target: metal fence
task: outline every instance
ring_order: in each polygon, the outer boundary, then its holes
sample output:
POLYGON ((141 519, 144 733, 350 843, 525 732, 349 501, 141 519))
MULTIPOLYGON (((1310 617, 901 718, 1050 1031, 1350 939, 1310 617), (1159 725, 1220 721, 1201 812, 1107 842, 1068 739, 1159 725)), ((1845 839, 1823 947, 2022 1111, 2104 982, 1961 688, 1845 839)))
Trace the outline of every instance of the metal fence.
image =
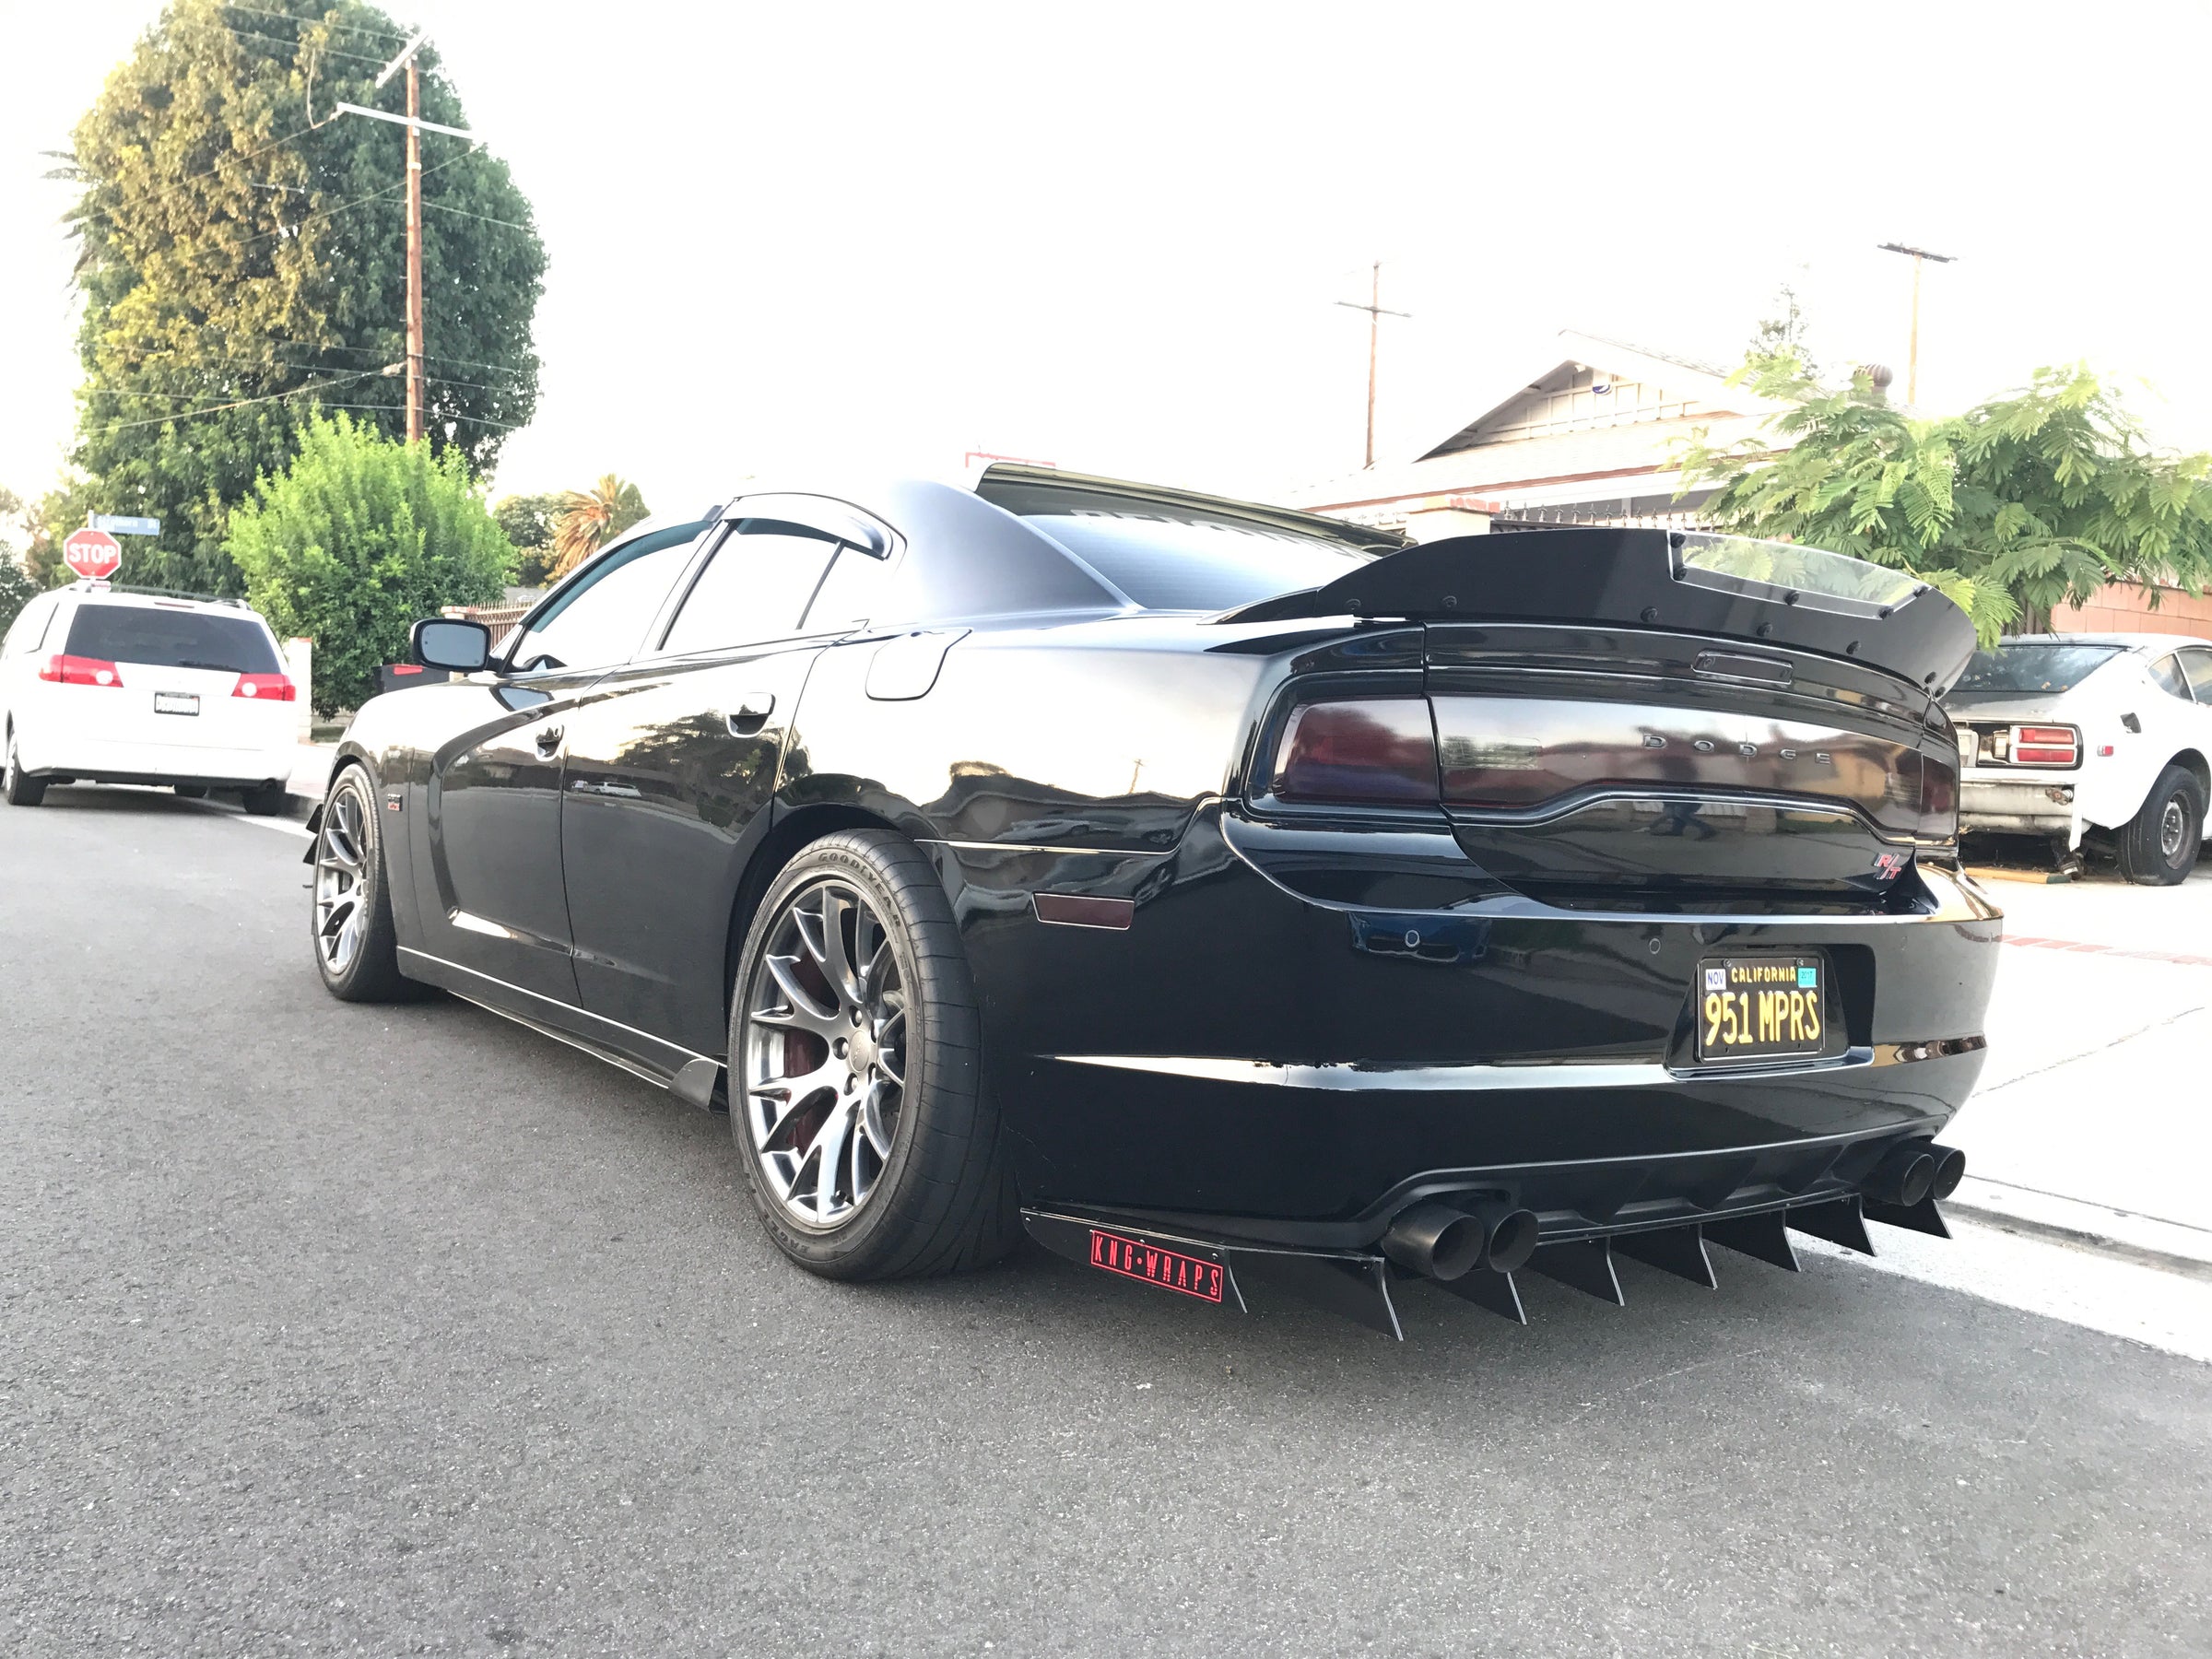
POLYGON ((531 607, 530 602, 483 606, 447 606, 441 613, 447 618, 477 621, 486 625, 490 632, 492 649, 496 652, 504 642, 515 626, 531 607))

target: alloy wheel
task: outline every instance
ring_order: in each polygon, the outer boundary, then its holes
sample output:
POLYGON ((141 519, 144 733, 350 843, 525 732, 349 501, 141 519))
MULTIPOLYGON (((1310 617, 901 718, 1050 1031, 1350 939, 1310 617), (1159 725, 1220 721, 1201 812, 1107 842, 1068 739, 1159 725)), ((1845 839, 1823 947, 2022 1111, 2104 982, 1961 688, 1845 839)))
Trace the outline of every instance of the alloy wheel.
POLYGON ((359 956, 368 922, 365 861, 368 846, 361 799, 355 788, 342 787, 330 797, 317 841, 314 881, 315 937, 324 970, 334 978, 342 977, 359 956))
POLYGON ((829 877, 799 889, 774 918, 750 986, 744 1052, 744 1110, 757 1160, 771 1194, 790 1220, 809 1230, 826 1231, 847 1222, 870 1200, 890 1159, 905 1092, 909 999, 887 929, 868 899, 853 884, 829 877))

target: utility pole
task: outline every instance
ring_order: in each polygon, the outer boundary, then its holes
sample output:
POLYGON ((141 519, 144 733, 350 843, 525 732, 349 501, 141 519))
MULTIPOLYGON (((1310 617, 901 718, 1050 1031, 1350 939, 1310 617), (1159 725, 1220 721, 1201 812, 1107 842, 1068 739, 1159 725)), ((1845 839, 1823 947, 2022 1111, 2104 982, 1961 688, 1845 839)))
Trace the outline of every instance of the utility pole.
POLYGON ((1387 314, 1408 319, 1412 313, 1384 309, 1380 304, 1380 260, 1373 263, 1371 272, 1371 300, 1365 304, 1338 300, 1335 305, 1365 312, 1370 315, 1370 352, 1366 418, 1365 468, 1372 469, 1375 457, 1375 419, 1380 315, 1387 314))
POLYGON ((413 51, 408 52, 406 64, 407 126, 406 130, 406 438, 411 443, 422 439, 425 410, 421 168, 420 141, 419 76, 413 51))
POLYGON ((1907 406, 1917 406, 1917 367, 1921 281, 1924 262, 1933 260, 1938 263, 1955 263, 1955 256, 1948 256, 1898 243, 1878 244, 1879 249, 1911 256, 1914 261, 1911 328, 1909 345, 1907 406))
POLYGON ((427 31, 417 34, 374 80, 380 89, 402 68, 406 74, 406 113, 403 116, 345 102, 337 103, 335 112, 363 116, 406 126, 406 289, 405 306, 406 438, 411 442, 423 438, 427 406, 426 341, 424 313, 421 132, 431 131, 473 140, 475 135, 465 130, 421 119, 419 108, 419 80, 417 54, 427 40, 427 31))

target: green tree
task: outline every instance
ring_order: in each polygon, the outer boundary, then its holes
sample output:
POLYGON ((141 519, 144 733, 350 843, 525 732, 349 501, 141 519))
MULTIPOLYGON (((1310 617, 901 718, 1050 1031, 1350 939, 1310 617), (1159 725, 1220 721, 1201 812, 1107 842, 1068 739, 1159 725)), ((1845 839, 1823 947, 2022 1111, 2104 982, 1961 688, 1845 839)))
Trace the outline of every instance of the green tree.
POLYGON ((639 488, 611 474, 603 476, 590 490, 567 492, 560 500, 560 512, 554 524, 554 561, 549 573, 562 577, 618 535, 650 515, 639 488))
POLYGON ((1753 358, 1733 377, 1787 407, 1769 421, 1769 434, 1718 450, 1696 441, 1684 453, 1681 493, 1704 484, 1720 487, 1704 511, 1725 529, 1815 545, 1912 572, 1962 606, 1986 643, 2005 631, 2043 629, 2054 606, 2084 601, 2110 581, 2131 581, 2201 593, 2212 570, 2212 455, 2155 452, 2109 386, 2085 365, 2037 370, 2030 385, 1947 418, 1913 419, 1889 405, 1862 371, 1842 389, 1820 383, 1794 349, 1753 358))
POLYGON ((554 524, 565 503, 565 493, 533 495, 509 495, 494 502, 491 512, 518 554, 516 579, 520 585, 536 587, 547 582, 555 556, 553 550, 554 524))
MULTIPOLYGON (((9 537, 0 534, 0 632, 5 632, 24 606, 39 590, 40 585, 18 560, 17 551, 9 537)), ((24 502, 11 490, 0 487, 0 525, 25 513, 24 502)))
MULTIPOLYGON (((122 580, 235 593, 241 578, 222 551, 226 516, 262 474, 282 469, 315 405, 349 410, 387 434, 404 430, 403 379, 381 371, 404 359, 406 132, 393 124, 332 113, 337 100, 391 110, 404 105, 401 78, 375 89, 372 78, 406 39, 385 13, 359 0, 265 0, 251 9, 207 0, 171 0, 77 125, 61 173, 83 187, 70 218, 78 244, 76 280, 85 300, 79 347, 85 369, 75 462, 89 476, 89 506, 162 519, 161 537, 126 545, 122 580)), ((535 406, 538 368, 529 339, 545 263, 528 205, 501 163, 465 138, 423 135, 428 438, 481 472, 535 406)), ((431 48, 420 52, 422 115, 465 127, 465 110, 431 48)))
POLYGON ((320 712, 355 706, 373 692, 377 666, 402 658, 413 621, 448 606, 495 603, 502 597, 514 553, 485 505, 457 449, 435 455, 427 444, 396 442, 341 414, 311 418, 300 433, 299 453, 283 473, 262 479, 253 497, 232 513, 227 550, 244 577, 246 594, 280 636, 307 636, 315 641, 312 698, 320 712))

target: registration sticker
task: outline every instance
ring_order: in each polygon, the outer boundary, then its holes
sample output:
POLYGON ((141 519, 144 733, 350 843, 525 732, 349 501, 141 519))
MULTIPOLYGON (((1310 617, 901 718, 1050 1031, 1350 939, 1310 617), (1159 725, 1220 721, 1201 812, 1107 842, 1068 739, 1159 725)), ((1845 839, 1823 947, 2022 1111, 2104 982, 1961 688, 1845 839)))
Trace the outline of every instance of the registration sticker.
POLYGON ((1724 967, 1708 967, 1704 971, 1704 985, 1707 992, 1720 992, 1727 989, 1727 972, 1724 967))
POLYGON ((1218 1305, 1223 1301, 1224 1272, 1222 1265, 1097 1229, 1090 1230, 1089 1265, 1117 1275, 1140 1280, 1218 1305))

